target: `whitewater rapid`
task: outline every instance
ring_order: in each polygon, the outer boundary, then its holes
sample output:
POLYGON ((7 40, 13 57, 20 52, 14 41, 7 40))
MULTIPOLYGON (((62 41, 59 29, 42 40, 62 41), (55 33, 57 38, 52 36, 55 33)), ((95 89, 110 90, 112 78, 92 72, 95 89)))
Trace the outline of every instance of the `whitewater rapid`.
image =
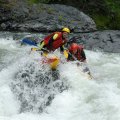
MULTIPOLYGON (((12 89, 11 83, 17 84, 14 77, 16 72, 20 72, 18 71, 27 69, 24 66, 28 63, 30 63, 37 59, 39 59, 39 55, 35 53, 30 54, 30 46, 20 46, 20 44, 13 39, 12 34, 5 33, 9 36, 1 36, 0 39, 0 120, 120 120, 120 63, 120 54, 114 54, 106 53, 98 51, 95 52, 86 50, 85 51, 87 58, 88 65, 94 78, 95 79, 89 80, 81 73, 79 71, 76 66, 70 63, 66 64, 59 65, 60 77, 60 81, 66 81, 65 83, 70 87, 59 93, 56 89, 50 90, 49 94, 54 93, 55 95, 54 99, 52 100, 51 104, 44 108, 43 112, 38 113, 37 109, 39 105, 38 103, 34 108, 34 111, 28 111, 20 112, 21 104, 12 89)), ((35 70, 40 69, 36 62, 35 66, 36 66, 35 70)), ((27 99, 34 105, 30 100, 29 96, 26 95, 27 99)), ((40 94, 36 91, 34 91, 34 94, 40 94)), ((49 88, 52 89, 51 85, 49 88)), ((32 76, 34 79, 34 74, 32 76)), ((40 88, 37 89, 40 90, 40 88)))

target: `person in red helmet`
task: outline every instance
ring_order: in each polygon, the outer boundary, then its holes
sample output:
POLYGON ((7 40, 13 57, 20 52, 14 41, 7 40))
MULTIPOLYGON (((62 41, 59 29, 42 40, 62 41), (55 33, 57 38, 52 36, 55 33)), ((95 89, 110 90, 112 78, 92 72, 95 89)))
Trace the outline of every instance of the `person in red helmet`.
POLYGON ((64 44, 66 44, 68 40, 68 34, 70 33, 70 29, 65 27, 65 28, 62 29, 61 32, 55 32, 45 37, 44 40, 37 45, 39 48, 39 50, 43 50, 41 49, 44 48, 50 51, 53 51, 60 47, 60 50, 63 51, 64 49, 64 44))
POLYGON ((68 58, 67 59, 71 61, 77 60, 81 62, 86 62, 86 57, 85 53, 83 49, 84 49, 83 45, 79 45, 75 43, 73 43, 69 46, 68 50, 69 50, 68 58))
MULTIPOLYGON (((80 66, 80 62, 86 63, 86 55, 85 54, 83 45, 79 45, 75 43, 73 43, 69 46, 68 50, 67 54, 68 52, 67 56, 65 52, 64 54, 67 59, 67 61, 78 61, 77 64, 77 66, 80 66)), ((86 65, 85 68, 83 70, 84 73, 87 73, 88 78, 91 79, 93 78, 88 67, 86 65)))

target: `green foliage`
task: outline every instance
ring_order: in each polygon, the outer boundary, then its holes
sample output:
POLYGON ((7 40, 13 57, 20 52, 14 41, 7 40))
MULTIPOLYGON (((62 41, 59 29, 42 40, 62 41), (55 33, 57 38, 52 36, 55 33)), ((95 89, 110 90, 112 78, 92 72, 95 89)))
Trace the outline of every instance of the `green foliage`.
POLYGON ((11 0, 11 2, 7 1, 0 0, 0 7, 5 8, 7 10, 9 10, 15 6, 17 2, 17 0, 11 0))
POLYGON ((120 11, 120 1, 116 0, 105 0, 105 4, 106 4, 109 10, 110 11, 115 12, 120 11))
POLYGON ((55 12, 53 8, 47 8, 47 13, 49 14, 53 14, 55 12))
POLYGON ((109 25, 108 25, 110 29, 116 29, 120 30, 120 13, 118 14, 116 14, 115 17, 111 18, 109 22, 109 25))
POLYGON ((62 22, 64 18, 63 17, 62 15, 59 15, 58 19, 61 23, 62 22))
POLYGON ((107 5, 109 18, 109 22, 108 27, 111 29, 120 29, 120 1, 118 0, 105 0, 105 4, 107 5))
POLYGON ((48 3, 52 0, 28 0, 32 3, 48 3))
POLYGON ((95 15, 95 13, 92 17, 94 20, 96 24, 98 29, 107 29, 107 25, 109 21, 109 17, 101 15, 97 15, 99 14, 95 15))
POLYGON ((115 15, 117 16, 111 17, 113 16, 106 16, 102 15, 98 14, 100 15, 96 14, 98 15, 93 14, 95 15, 91 16, 94 20, 96 24, 98 29, 112 29, 117 30, 115 29, 120 30, 120 14, 115 15))
POLYGON ((91 16, 95 22, 97 26, 98 29, 116 29, 120 30, 120 6, 119 8, 120 4, 120 1, 118 0, 102 0, 100 1, 96 0, 92 0, 94 1, 90 1, 89 4, 87 1, 87 7, 88 7, 87 12, 85 8, 85 12, 91 16))

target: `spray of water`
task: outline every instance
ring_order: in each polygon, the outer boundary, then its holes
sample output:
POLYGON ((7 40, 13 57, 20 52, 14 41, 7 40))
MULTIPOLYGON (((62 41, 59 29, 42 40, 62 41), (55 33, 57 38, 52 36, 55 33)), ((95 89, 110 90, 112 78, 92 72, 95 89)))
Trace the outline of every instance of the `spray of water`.
POLYGON ((120 81, 120 55, 118 54, 103 53, 98 51, 94 52, 85 50, 87 56, 88 66, 90 68, 91 72, 95 79, 89 80, 74 64, 70 63, 60 64, 58 68, 59 76, 57 80, 53 81, 53 77, 51 72, 48 66, 38 67, 42 66, 39 62, 35 61, 41 58, 38 54, 39 53, 29 54, 30 47, 20 47, 16 42, 9 38, 9 40, 0 38, 0 54, 1 71, 0 72, 0 120, 23 120, 27 119, 32 120, 88 120, 119 120, 120 118, 120 84, 119 79, 120 81))

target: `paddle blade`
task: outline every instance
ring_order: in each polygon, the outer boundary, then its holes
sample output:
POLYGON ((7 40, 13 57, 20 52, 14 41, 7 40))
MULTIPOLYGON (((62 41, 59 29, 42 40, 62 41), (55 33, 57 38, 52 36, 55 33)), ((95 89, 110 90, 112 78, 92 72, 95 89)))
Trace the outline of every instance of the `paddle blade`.
POLYGON ((48 56, 48 52, 43 52, 42 56, 47 57, 48 56))
POLYGON ((50 68, 55 70, 59 64, 60 61, 59 58, 56 57, 54 58, 49 59, 50 64, 50 68))
POLYGON ((57 68, 58 64, 59 66, 60 60, 58 57, 54 56, 55 57, 45 57, 42 62, 43 63, 48 64, 52 70, 58 69, 57 68))

